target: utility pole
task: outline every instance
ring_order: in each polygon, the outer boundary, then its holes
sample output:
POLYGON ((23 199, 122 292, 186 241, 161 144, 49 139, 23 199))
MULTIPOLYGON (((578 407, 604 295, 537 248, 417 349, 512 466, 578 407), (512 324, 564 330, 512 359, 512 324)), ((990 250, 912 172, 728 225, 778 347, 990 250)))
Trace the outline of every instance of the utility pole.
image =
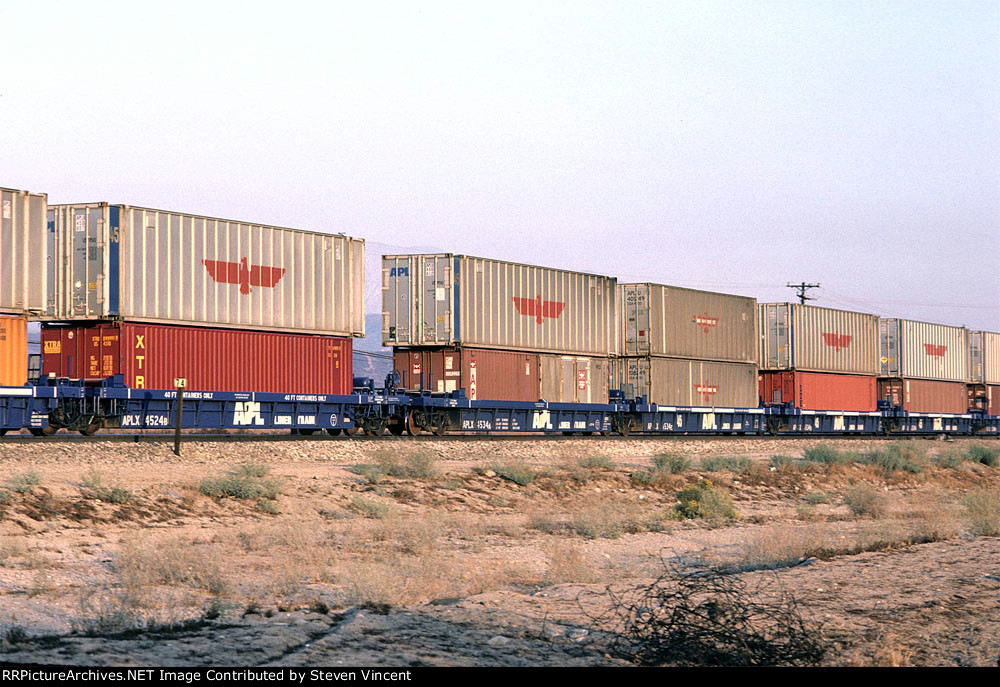
POLYGON ((804 304, 808 300, 816 300, 815 298, 811 298, 806 295, 807 290, 811 288, 819 288, 821 284, 807 284, 803 282, 797 285, 789 283, 785 286, 798 290, 798 297, 800 301, 800 304, 804 304))

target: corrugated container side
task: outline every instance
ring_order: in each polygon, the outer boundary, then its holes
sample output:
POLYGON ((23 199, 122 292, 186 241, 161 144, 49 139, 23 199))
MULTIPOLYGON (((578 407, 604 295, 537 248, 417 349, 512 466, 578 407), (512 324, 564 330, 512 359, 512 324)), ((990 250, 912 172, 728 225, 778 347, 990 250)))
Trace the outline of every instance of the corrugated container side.
POLYGON ((618 300, 623 338, 620 354, 627 356, 651 355, 736 362, 757 362, 757 304, 754 298, 646 283, 618 285, 618 300))
POLYGON ((927 379, 943 381, 968 382, 969 378, 969 346, 966 328, 926 323, 896 318, 881 318, 880 323, 880 375, 886 377, 900 377, 914 379, 927 379))
POLYGON ((758 367, 754 364, 699 361, 665 358, 616 358, 611 361, 612 375, 611 388, 623 391, 627 397, 646 396, 651 403, 662 405, 706 407, 729 407, 754 408, 758 407, 758 367))
POLYGON ((615 278, 459 255, 434 255, 383 256, 383 344, 387 346, 420 346, 461 345, 485 348, 605 356, 613 354, 615 346, 615 278))
POLYGON ((878 391, 875 377, 829 373, 815 373, 796 371, 762 371, 759 377, 760 395, 764 403, 778 405, 791 402, 795 408, 814 410, 852 411, 872 412, 877 410, 878 391))
POLYGON ((78 379, 101 379, 114 374, 124 374, 126 383, 132 388, 172 389, 174 378, 182 377, 188 380, 187 389, 211 391, 244 391, 286 393, 350 394, 353 388, 352 339, 341 337, 130 323, 104 324, 84 326, 47 326, 42 329, 43 374, 78 379))
POLYGON ((879 335, 879 318, 875 315, 790 303, 760 304, 758 309, 760 345, 759 363, 763 370, 795 370, 866 375, 878 375, 879 335))
POLYGON ((968 331, 969 345, 969 381, 973 383, 986 384, 1000 384, 1000 334, 988 331, 968 331))
POLYGON ((0 316, 0 386, 22 386, 27 382, 28 360, 27 333, 27 321, 26 317, 0 316))
POLYGON ((533 402, 539 399, 538 355, 531 353, 450 347, 446 348, 394 349, 394 367, 401 372, 401 382, 404 389, 417 390, 421 389, 436 392, 449 392, 465 388, 467 397, 473 400, 522 401, 533 402))
POLYGON ((921 413, 934 413, 963 414, 967 412, 968 400, 967 385, 959 382, 913 379, 878 379, 879 398, 890 402, 892 406, 899 407, 908 412, 921 413))
POLYGON ((550 402, 583 403, 609 403, 609 359, 605 358, 541 354, 539 358, 540 372, 540 398, 550 402))
POLYGON ((47 314, 53 320, 92 320, 118 317, 134 321, 362 336, 364 332, 364 241, 359 239, 151 209, 98 203, 50 206, 49 215, 53 233, 47 246, 54 272, 48 281, 53 292, 47 314))
POLYGON ((1000 385, 987 385, 988 408, 989 407, 988 413, 991 415, 1000 415, 1000 385))
POLYGON ((0 188, 0 313, 23 314, 31 312, 43 312, 46 306, 47 280, 46 239, 46 217, 47 195, 11 189, 0 188))

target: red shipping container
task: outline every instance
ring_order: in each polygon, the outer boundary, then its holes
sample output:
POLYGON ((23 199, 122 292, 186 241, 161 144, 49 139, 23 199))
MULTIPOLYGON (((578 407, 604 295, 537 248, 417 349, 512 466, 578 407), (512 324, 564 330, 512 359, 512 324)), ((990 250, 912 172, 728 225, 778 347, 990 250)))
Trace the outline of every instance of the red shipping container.
POLYGON ((879 379, 878 384, 880 400, 888 400, 893 407, 899 407, 908 412, 921 413, 965 414, 968 408, 968 391, 966 383, 955 382, 909 379, 879 379))
POLYGON ((126 384, 132 388, 174 389, 174 378, 186 378, 189 390, 335 394, 350 394, 353 388, 352 339, 343 337, 131 323, 103 323, 95 325, 63 327, 47 326, 42 329, 43 373, 76 379, 101 379, 116 374, 124 374, 126 384))
POLYGON ((759 374, 759 389, 762 400, 766 405, 792 403, 793 407, 812 410, 855 411, 872 412, 877 410, 878 391, 875 377, 870 376, 794 371, 766 371, 759 374))
POLYGON ((468 398, 474 400, 525 401, 533 402, 539 400, 539 354, 501 350, 448 347, 444 348, 394 349, 394 368, 400 371, 402 388, 413 390, 421 389, 436 392, 447 392, 465 388, 468 398))

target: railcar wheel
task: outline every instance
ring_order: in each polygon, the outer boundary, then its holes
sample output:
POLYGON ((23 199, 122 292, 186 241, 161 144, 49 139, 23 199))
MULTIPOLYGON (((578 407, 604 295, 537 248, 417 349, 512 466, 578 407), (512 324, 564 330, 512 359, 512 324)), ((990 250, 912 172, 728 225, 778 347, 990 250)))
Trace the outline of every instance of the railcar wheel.
POLYGON ((634 428, 634 421, 632 417, 627 417, 620 422, 618 426, 618 431, 621 436, 625 437, 629 436, 634 428))
POLYGON ((401 436, 406 430, 406 423, 402 419, 398 418, 393 418, 390 422, 388 426, 389 432, 395 436, 401 436))
POLYGON ((447 432, 448 426, 448 415, 442 412, 435 413, 432 424, 431 430, 435 436, 442 436, 447 432))
POLYGON ((343 428, 329 428, 326 430, 329 435, 334 436, 338 436, 343 432, 343 428))
POLYGON ((312 428, 300 428, 292 432, 304 436, 310 436, 315 433, 316 429, 312 428))
POLYGON ((8 431, 8 429, 0 429, 0 437, 4 436, 8 431))
POLYGON ((344 431, 345 436, 352 437, 357 435, 361 430, 359 427, 355 426, 356 427, 345 428, 344 431))
POLYGON ((84 428, 78 430, 81 435, 88 436, 92 436, 98 432, 104 425, 99 421, 92 422, 84 428))
POLYGON ((59 428, 50 426, 43 428, 30 428, 30 433, 35 436, 52 436, 57 432, 59 428))
POLYGON ((385 422, 381 419, 374 419, 376 420, 366 421, 363 428, 364 433, 369 436, 381 436, 385 434, 386 430, 385 422))
POLYGON ((422 433, 423 430, 424 418, 422 411, 417 410, 413 410, 407 415, 406 424, 406 432, 411 436, 416 436, 422 433))

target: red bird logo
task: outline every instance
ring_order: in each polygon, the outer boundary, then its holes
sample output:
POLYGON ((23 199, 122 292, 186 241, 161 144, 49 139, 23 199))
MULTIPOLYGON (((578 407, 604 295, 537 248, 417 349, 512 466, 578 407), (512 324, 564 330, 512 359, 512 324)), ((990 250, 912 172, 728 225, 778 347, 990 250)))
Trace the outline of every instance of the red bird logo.
POLYGON ((544 318, 558 318, 562 312, 565 306, 565 302, 543 301, 540 295, 536 295, 535 299, 514 297, 512 299, 518 312, 522 315, 536 317, 536 324, 542 324, 544 318))
POLYGON ((718 393, 719 386, 715 385, 705 384, 699 384, 695 383, 694 387, 696 394, 703 396, 705 401, 707 402, 711 401, 711 397, 718 393))
POLYGON ((708 333, 712 327, 718 326, 718 318, 710 317, 706 314, 701 316, 695 315, 692 318, 697 327, 703 327, 703 332, 708 333))
POLYGON ((924 343, 923 345, 925 349, 926 354, 932 357, 944 357, 947 349, 947 345, 937 345, 924 343))
POLYGON ((835 348, 837 352, 850 346, 853 337, 850 335, 845 335, 834 333, 822 333, 822 336, 826 345, 835 348))
POLYGON ((248 258, 242 258, 239 263, 223 261, 207 260, 202 261, 211 277, 218 283, 240 284, 240 293, 246 295, 251 293, 251 286, 264 287, 273 287, 281 280, 286 268, 268 267, 257 265, 248 266, 248 258))

